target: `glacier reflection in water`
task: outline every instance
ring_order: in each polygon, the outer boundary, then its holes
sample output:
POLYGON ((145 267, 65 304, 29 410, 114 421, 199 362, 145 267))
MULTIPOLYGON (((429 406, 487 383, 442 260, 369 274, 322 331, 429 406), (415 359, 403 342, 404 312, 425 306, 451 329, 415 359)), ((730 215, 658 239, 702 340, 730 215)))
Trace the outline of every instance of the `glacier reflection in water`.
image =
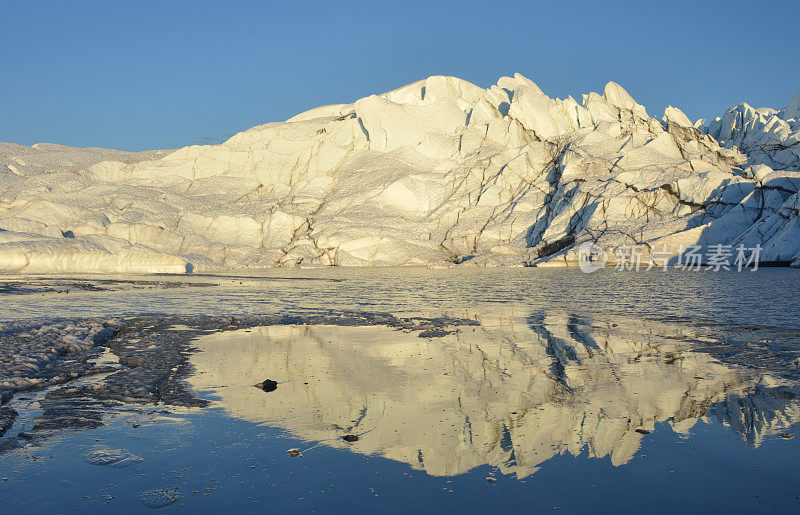
POLYGON ((715 343, 692 328, 677 324, 618 320, 613 323, 557 313, 530 316, 510 308, 480 317, 481 326, 463 328, 456 334, 428 339, 384 327, 274 326, 202 336, 197 342, 198 351, 191 359, 197 371, 190 380, 195 389, 208 393, 233 417, 282 428, 305 440, 399 461, 436 476, 456 476, 486 463, 521 478, 531 475, 548 459, 563 453, 609 459, 616 466, 629 462, 657 423, 665 422, 677 433, 687 434, 701 420, 728 426, 750 445, 758 445, 765 436, 778 433, 800 420, 797 384, 775 373, 725 363, 702 349, 715 343), (276 391, 267 393, 252 386, 268 378, 280 382, 276 391), (359 441, 348 443, 340 438, 347 433, 360 435, 359 441))

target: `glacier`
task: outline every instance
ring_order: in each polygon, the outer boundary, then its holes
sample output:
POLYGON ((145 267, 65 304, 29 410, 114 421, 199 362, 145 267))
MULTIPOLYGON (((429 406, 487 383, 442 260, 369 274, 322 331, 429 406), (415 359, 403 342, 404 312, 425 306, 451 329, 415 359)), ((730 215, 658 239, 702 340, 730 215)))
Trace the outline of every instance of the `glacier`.
POLYGON ((800 267, 800 93, 784 109, 756 108, 741 103, 710 122, 691 122, 679 108, 669 106, 660 118, 651 117, 619 84, 608 82, 602 94, 591 92, 578 100, 550 98, 533 82, 517 73, 486 89, 455 77, 433 76, 387 93, 365 97, 353 103, 318 107, 280 123, 267 123, 236 134, 222 144, 142 152, 74 148, 52 144, 20 145, 0 142, 0 271, 25 273, 78 272, 180 273, 280 266, 570 266, 578 264, 580 245, 589 241, 610 252, 625 246, 642 245, 644 262, 654 261, 657 254, 675 261, 688 246, 761 246, 760 260, 800 267))

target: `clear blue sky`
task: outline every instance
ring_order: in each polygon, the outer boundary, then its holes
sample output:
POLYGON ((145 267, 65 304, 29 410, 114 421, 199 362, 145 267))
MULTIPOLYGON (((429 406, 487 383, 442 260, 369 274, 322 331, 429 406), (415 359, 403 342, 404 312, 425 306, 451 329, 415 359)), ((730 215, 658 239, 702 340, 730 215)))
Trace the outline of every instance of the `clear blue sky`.
POLYGON ((255 2, 105 1, 41 2, 33 0, 0 0, 0 140, 25 144, 52 142, 78 146, 101 146, 131 150, 177 147, 219 137, 270 121, 280 121, 317 105, 348 102, 435 74, 455 75, 487 88, 501 76, 519 72, 535 81, 550 97, 601 90, 608 80, 618 81, 652 114, 661 114, 668 103, 683 108, 691 118, 715 115, 742 101, 759 106, 783 107, 800 88, 800 62, 797 57, 800 13, 799 1, 606 1, 582 2, 486 1, 436 2, 396 1, 388 8, 381 2, 255 2))

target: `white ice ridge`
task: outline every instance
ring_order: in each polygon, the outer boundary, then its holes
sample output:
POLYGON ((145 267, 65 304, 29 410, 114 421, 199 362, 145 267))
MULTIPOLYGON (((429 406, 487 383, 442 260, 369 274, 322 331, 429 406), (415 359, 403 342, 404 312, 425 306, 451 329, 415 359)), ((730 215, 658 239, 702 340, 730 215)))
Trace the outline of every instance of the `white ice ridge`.
POLYGON ((0 144, 0 270, 38 272, 173 272, 295 265, 551 266, 576 264, 578 245, 591 240, 610 252, 625 245, 643 244, 645 263, 651 250, 676 254, 690 245, 762 245, 761 260, 800 264, 800 95, 780 110, 739 105, 709 124, 691 123, 682 110, 669 106, 661 118, 653 118, 618 84, 610 82, 602 94, 590 93, 580 99, 550 99, 530 80, 518 74, 485 89, 454 77, 434 76, 381 95, 373 95, 348 104, 319 107, 281 123, 269 123, 241 132, 222 144, 138 153, 44 145, 0 144))

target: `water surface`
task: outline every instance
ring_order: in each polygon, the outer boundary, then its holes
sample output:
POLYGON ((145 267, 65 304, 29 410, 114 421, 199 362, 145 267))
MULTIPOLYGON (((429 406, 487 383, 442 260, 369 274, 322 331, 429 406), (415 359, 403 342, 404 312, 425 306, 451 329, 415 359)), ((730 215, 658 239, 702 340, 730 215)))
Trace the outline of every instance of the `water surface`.
MULTIPOLYGON (((516 270, 324 269, 283 270, 227 276, 148 279, 206 283, 173 288, 125 284, 98 290, 65 287, 70 291, 5 296, 1 319, 113 316, 147 313, 205 314, 278 314, 334 311, 387 312, 402 316, 455 316, 475 319, 480 325, 449 327, 445 334, 420 339, 419 332, 378 325, 343 326, 288 323, 199 335, 192 343, 190 386, 211 404, 203 409, 131 404, 107 411, 104 428, 67 432, 0 456, 0 492, 21 513, 68 507, 96 513, 115 506, 134 510, 162 504, 164 510, 234 508, 301 512, 364 509, 384 512, 461 510, 469 512, 542 509, 575 512, 752 509, 800 509, 800 387, 797 380, 800 352, 800 270, 766 269, 753 273, 619 272, 604 270, 589 276, 574 270, 516 270), (90 457, 100 455, 140 457, 98 466, 90 457), (266 392, 253 386, 267 378, 279 382, 276 391, 266 392)), ((92 282, 98 277, 60 278, 92 282)))

